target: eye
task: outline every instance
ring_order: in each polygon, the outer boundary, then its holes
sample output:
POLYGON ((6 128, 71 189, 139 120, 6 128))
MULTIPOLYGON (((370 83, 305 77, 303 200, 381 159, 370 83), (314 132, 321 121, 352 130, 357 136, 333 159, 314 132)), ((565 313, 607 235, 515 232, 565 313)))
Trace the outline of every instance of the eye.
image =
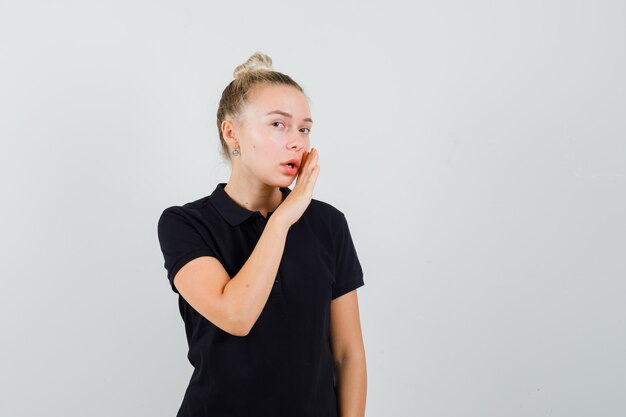
POLYGON ((311 130, 310 128, 302 128, 307 130, 306 134, 308 134, 306 135, 310 134, 311 130))
POLYGON ((274 122, 272 122, 272 125, 275 125, 277 123, 284 124, 282 122, 278 121, 274 122))

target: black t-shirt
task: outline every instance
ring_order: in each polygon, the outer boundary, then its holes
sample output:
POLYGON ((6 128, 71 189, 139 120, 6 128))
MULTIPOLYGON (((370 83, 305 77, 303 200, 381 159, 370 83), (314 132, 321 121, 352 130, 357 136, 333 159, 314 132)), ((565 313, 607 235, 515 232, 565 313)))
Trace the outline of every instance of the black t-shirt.
MULTIPOLYGON (((327 203, 313 198, 301 218, 290 227, 275 282, 260 316, 246 336, 234 336, 220 329, 200 314, 178 294, 178 305, 184 322, 189 349, 187 357, 194 369, 177 417, 334 417, 338 415, 336 381, 329 337, 330 301, 364 285, 363 273, 344 213, 327 203)), ((186 263, 200 256, 213 256, 220 261, 230 276, 234 277, 250 256, 268 220, 258 211, 251 211, 238 205, 224 190, 225 183, 219 183, 211 195, 183 205, 165 208, 158 222, 158 236, 171 289, 178 293, 173 283, 174 276, 186 263)), ((280 191, 287 194, 292 190, 281 186, 280 191)))

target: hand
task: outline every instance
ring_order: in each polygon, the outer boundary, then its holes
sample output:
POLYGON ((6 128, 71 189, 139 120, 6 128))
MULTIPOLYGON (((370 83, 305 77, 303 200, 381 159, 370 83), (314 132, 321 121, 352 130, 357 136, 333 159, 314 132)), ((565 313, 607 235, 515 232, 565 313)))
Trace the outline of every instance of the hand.
POLYGON ((276 210, 272 217, 279 217, 286 222, 289 227, 295 223, 302 215, 310 203, 318 175, 320 167, 318 163, 318 153, 316 148, 312 148, 310 152, 306 152, 303 156, 303 160, 299 168, 297 175, 296 183, 293 189, 276 210))

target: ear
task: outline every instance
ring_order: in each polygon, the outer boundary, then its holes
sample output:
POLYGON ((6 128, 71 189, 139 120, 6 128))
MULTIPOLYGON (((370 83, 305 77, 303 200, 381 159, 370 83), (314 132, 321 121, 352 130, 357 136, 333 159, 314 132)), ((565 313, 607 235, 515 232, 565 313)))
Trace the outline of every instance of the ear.
POLYGON ((236 137, 237 137, 236 131, 237 129, 236 124, 237 123, 230 119, 225 119, 227 120, 222 121, 220 128, 221 128, 222 135, 224 139, 228 145, 230 149, 235 149, 239 147, 239 143, 236 137))

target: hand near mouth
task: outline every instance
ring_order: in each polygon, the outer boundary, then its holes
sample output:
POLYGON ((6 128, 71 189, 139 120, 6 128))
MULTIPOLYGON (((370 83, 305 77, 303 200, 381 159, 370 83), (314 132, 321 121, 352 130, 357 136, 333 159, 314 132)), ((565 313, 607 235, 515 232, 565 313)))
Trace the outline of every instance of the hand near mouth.
POLYGON ((318 163, 318 153, 316 148, 312 148, 310 152, 305 152, 300 166, 297 173, 296 183, 293 189, 272 215, 272 218, 280 219, 285 222, 289 227, 295 223, 302 215, 310 203, 318 175, 320 167, 318 163))

